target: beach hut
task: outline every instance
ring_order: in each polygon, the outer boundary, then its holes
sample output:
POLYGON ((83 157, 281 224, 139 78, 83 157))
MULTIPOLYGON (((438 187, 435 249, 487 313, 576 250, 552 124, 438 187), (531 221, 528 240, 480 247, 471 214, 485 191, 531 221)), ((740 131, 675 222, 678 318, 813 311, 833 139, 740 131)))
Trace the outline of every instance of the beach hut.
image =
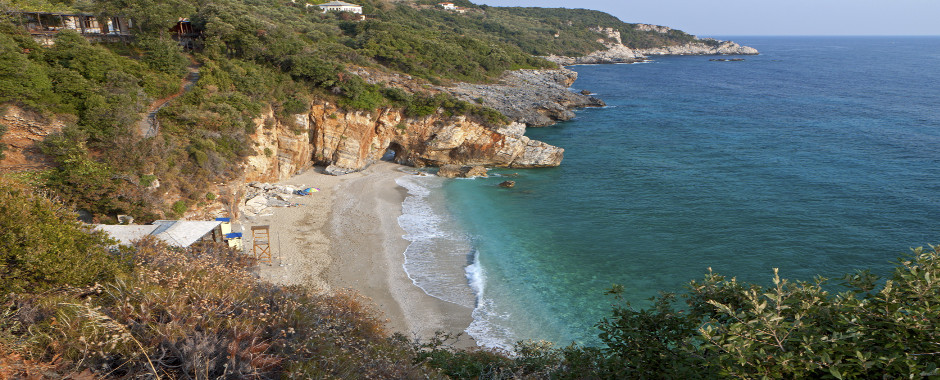
POLYGON ((94 228, 105 232, 121 244, 127 245, 146 236, 153 236, 173 246, 186 248, 199 241, 209 241, 222 242, 224 237, 221 226, 223 222, 219 221, 186 221, 158 220, 149 225, 95 225, 94 228))

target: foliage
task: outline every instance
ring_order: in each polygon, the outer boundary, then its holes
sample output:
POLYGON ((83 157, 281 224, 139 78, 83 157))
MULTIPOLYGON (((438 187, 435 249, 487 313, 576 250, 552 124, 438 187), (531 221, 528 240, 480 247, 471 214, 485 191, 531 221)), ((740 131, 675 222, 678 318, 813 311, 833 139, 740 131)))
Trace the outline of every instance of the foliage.
POLYGON ((117 211, 117 200, 113 196, 116 192, 118 184, 112 180, 112 171, 108 166, 91 158, 84 142, 77 142, 63 135, 54 135, 45 140, 44 153, 55 158, 58 165, 54 170, 48 173, 45 183, 47 188, 60 195, 66 203, 86 207, 92 212, 102 213, 106 214, 117 211))
POLYGON ((434 337, 425 342, 417 341, 413 344, 416 362, 424 363, 440 370, 451 379, 501 379, 524 378, 546 378, 559 373, 561 361, 561 351, 553 348, 550 342, 520 342, 516 344, 514 355, 499 350, 475 348, 465 349, 456 349, 451 342, 459 341, 460 336, 438 332, 434 337))
POLYGON ((387 336, 378 322, 357 296, 342 292, 332 296, 314 295, 300 288, 280 288, 256 280, 247 270, 253 263, 240 253, 218 245, 205 244, 177 251, 150 238, 123 249, 134 258, 134 270, 90 289, 64 290, 56 294, 25 293, 5 298, 0 315, 0 347, 7 347, 30 360, 43 361, 59 358, 67 360, 77 373, 83 368, 94 371, 97 377, 122 378, 133 375, 149 374, 167 378, 271 378, 285 376, 305 378, 414 378, 425 371, 414 365, 410 349, 401 338, 387 336))
POLYGON ((149 35, 166 35, 169 29, 173 27, 180 18, 193 13, 196 5, 191 1, 181 0, 91 0, 87 8, 95 13, 110 16, 122 16, 132 19, 138 34, 149 35))
MULTIPOLYGON (((1 160, 5 158, 5 153, 4 151, 6 147, 6 144, 4 144, 0 143, 0 160, 1 160)), ((4 125, 0 125, 0 138, 1 140, 3 136, 7 131, 7 127, 4 125)))
POLYGON ((61 286, 86 286, 111 280, 123 270, 123 265, 106 251, 111 241, 101 232, 91 233, 66 206, 38 195, 31 189, 11 181, 4 177, 0 178, 0 234, 0 293, 29 291, 38 292, 61 286))
POLYGON ((597 323, 604 346, 531 349, 533 343, 518 343, 514 354, 508 357, 497 353, 448 349, 437 339, 417 348, 418 357, 454 378, 705 378, 919 378, 940 376, 940 318, 940 286, 935 279, 940 275, 940 247, 915 248, 910 256, 901 259, 890 278, 879 287, 872 286, 876 281, 867 271, 848 275, 840 293, 833 294, 823 289, 826 280, 819 278, 812 282, 789 282, 775 273, 770 287, 741 283, 714 273, 707 274, 703 280, 691 282, 686 293, 679 298, 668 293, 656 298, 651 309, 635 309, 622 301, 623 288, 615 285, 610 292, 618 301, 608 317, 597 323), (677 307, 678 299, 685 299, 685 307, 677 307), (524 368, 520 362, 536 363, 524 368))
MULTIPOLYGON (((244 158, 255 153, 249 140, 263 111, 272 110, 283 125, 293 125, 291 115, 307 111, 311 99, 327 99, 349 109, 370 111, 380 107, 398 107, 414 118, 433 114, 464 115, 495 126, 509 121, 495 110, 459 101, 450 96, 407 92, 367 80, 349 72, 358 66, 374 72, 397 72, 411 76, 419 83, 446 84, 452 81, 491 82, 510 69, 555 67, 531 54, 582 54, 602 47, 589 27, 604 26, 619 28, 624 35, 630 27, 611 16, 595 11, 480 7, 464 1, 460 5, 471 10, 466 15, 414 4, 366 0, 360 1, 369 20, 349 20, 340 14, 315 12, 298 3, 237 0, 188 1, 122 0, 118 1, 16 0, 11 7, 28 10, 80 11, 102 16, 122 16, 134 19, 134 43, 91 43, 73 31, 61 30, 53 47, 40 46, 9 18, 0 18, 0 103, 14 103, 43 115, 53 114, 72 125, 63 138, 87 151, 81 156, 52 156, 55 161, 90 170, 91 179, 69 178, 64 166, 57 169, 47 186, 78 207, 94 212, 98 218, 113 218, 116 213, 128 214, 145 223, 170 210, 165 205, 181 200, 202 201, 206 191, 198 184, 223 181, 239 176, 244 158), (167 33, 181 17, 188 17, 201 36, 195 53, 187 57, 167 33), (183 93, 158 110, 159 136, 143 139, 141 118, 167 98, 183 93), (162 198, 138 180, 144 174, 160 179, 162 198), (181 91, 187 66, 199 68, 198 81, 181 91), (75 186, 101 184, 100 191, 75 186)), ((656 43, 674 43, 652 35, 656 43)))
POLYGON ((182 53, 180 46, 174 41, 168 38, 157 38, 147 35, 136 37, 136 44, 143 52, 142 60, 151 70, 179 77, 186 72, 186 67, 189 62, 182 53))
POLYGON ((702 375, 698 369, 704 363, 702 358, 688 353, 694 351, 696 343, 694 336, 698 325, 696 315, 675 310, 671 306, 675 296, 671 294, 664 294, 655 301, 651 309, 635 310, 623 301, 624 288, 615 285, 608 293, 614 296, 618 302, 618 306, 614 307, 610 316, 600 321, 597 325, 601 332, 598 337, 606 344, 599 352, 605 356, 605 363, 598 370, 604 372, 606 377, 656 377, 664 373, 679 378, 697 378, 702 375))

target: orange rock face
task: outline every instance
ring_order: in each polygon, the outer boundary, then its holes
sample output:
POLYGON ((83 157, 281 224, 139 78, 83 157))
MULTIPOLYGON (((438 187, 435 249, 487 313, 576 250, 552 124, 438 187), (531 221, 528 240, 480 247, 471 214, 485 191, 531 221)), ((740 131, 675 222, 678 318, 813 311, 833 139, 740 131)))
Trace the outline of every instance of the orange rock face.
POLYGON ((23 111, 17 107, 10 106, 0 118, 0 125, 6 126, 7 130, 0 141, 5 147, 4 152, 5 158, 0 161, 0 171, 14 171, 48 167, 52 164, 48 157, 40 152, 39 143, 44 140, 46 136, 61 131, 65 124, 57 120, 46 120, 23 111))
POLYGON ((395 162, 417 166, 438 166, 449 164, 464 166, 520 167, 547 167, 559 165, 563 157, 563 149, 530 139, 522 135, 520 126, 498 129, 489 127, 463 116, 447 117, 439 114, 418 118, 406 118, 399 109, 381 109, 373 112, 355 111, 348 112, 328 103, 319 103, 312 106, 310 116, 314 162, 329 166, 327 171, 337 174, 361 170, 380 159, 390 150, 395 153, 395 162))

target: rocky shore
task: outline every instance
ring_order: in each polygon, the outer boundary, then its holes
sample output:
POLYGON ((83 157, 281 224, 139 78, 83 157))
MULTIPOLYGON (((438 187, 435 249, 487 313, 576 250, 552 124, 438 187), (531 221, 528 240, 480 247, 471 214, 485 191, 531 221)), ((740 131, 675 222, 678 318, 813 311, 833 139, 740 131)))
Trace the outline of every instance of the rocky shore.
POLYGON ((542 127, 573 118, 574 114, 573 109, 587 107, 601 107, 605 105, 603 101, 597 98, 570 91, 569 87, 577 80, 577 73, 566 68, 556 70, 519 70, 506 72, 497 84, 481 84, 461 83, 454 87, 444 89, 460 99, 470 102, 475 102, 496 109, 512 120, 524 124, 529 127, 542 127))

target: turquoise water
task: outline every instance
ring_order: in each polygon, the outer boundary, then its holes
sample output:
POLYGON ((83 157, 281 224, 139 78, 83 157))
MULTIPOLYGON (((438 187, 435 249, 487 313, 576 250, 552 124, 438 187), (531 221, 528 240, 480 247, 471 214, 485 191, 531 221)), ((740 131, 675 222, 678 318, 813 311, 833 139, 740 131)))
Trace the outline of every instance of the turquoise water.
MULTIPOLYGON (((452 241, 438 246, 451 248, 448 258, 470 255, 465 279, 449 274, 450 289, 430 281, 419 283, 430 294, 445 298, 469 281, 477 299, 470 334, 487 346, 506 347, 518 339, 543 339, 562 343, 596 343, 594 324, 608 311, 610 300, 602 293, 614 283, 625 285, 630 302, 643 307, 659 291, 680 291, 689 280, 701 278, 708 269, 744 280, 768 284, 774 267, 786 278, 808 280, 817 274, 832 278, 862 267, 887 275, 893 260, 911 247, 940 242, 940 229, 934 221, 940 210, 940 37, 831 37, 827 38, 737 37, 733 40, 759 49, 763 54, 738 62, 710 62, 708 57, 664 57, 647 64, 578 66, 579 79, 572 88, 591 90, 610 105, 605 108, 580 110, 576 119, 543 129, 529 129, 526 135, 567 149, 562 167, 536 170, 494 170, 499 175, 518 173, 514 190, 495 186, 506 178, 443 181, 433 186, 440 199, 423 198, 437 210, 411 215, 416 218, 435 216, 446 221, 452 241)), ((432 279, 436 270, 405 266, 432 279)), ((431 246, 425 246, 425 255, 440 254, 431 246)), ((422 178, 410 183, 420 188, 422 178)))

